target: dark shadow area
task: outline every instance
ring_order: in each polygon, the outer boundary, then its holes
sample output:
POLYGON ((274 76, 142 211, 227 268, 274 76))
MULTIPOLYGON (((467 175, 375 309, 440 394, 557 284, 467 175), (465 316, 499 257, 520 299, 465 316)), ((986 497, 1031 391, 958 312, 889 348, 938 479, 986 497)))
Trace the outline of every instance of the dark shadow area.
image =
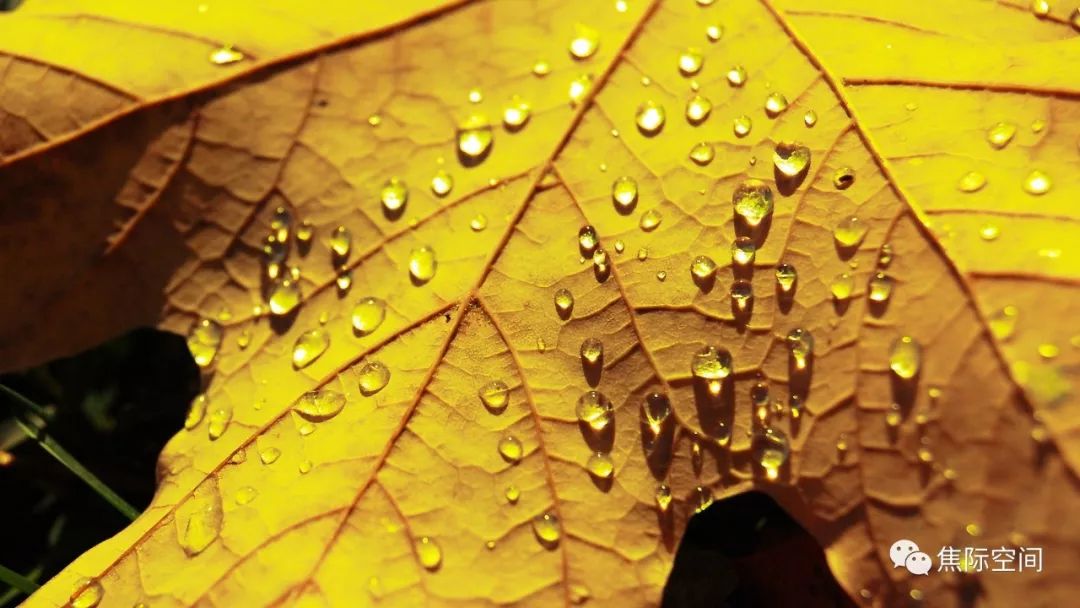
POLYGON ((0 0, 0 12, 12 11, 19 7, 25 0, 0 0))
POLYGON ((673 568, 664 590, 662 608, 789 607, 812 608, 856 606, 836 582, 829 570, 822 550, 813 537, 781 509, 773 499, 763 493, 751 492, 717 502, 691 519, 676 555, 673 568))
POLYGON ((809 170, 810 165, 808 163, 801 172, 793 176, 789 176, 783 173, 774 166, 774 181, 780 194, 784 196, 790 196, 795 193, 797 189, 805 180, 809 170))
MULTIPOLYGON (((187 408, 199 389, 199 375, 183 337, 151 329, 139 329, 78 355, 54 361, 20 373, 0 375, 0 381, 51 412, 44 431, 134 507, 141 510, 148 505, 155 489, 155 471, 158 454, 168 439, 181 429, 187 408)), ((41 583, 50 578, 79 555, 124 528, 127 522, 118 512, 34 442, 26 438, 13 423, 9 402, 0 402, 0 450, 8 455, 0 469, 0 516, 8 523, 0 549, 0 563, 41 583)), ((0 606, 13 606, 25 598, 4 596, 0 588, 0 606)))

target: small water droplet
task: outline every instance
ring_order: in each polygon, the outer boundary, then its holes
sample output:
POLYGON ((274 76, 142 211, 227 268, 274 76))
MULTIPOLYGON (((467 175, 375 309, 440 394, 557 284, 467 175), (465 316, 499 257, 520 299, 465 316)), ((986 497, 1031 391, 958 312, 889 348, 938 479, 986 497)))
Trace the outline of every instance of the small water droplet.
POLYGON ((664 126, 666 117, 664 107, 656 102, 650 100, 639 105, 636 111, 635 119, 639 130, 644 134, 649 135, 653 135, 659 132, 664 126))
POLYGON ((701 282, 712 280, 715 276, 717 268, 715 261, 711 258, 703 255, 699 255, 693 259, 690 268, 691 275, 696 281, 701 282))
POLYGON ((551 69, 550 63, 547 61, 542 59, 538 59, 533 65, 532 69, 532 73, 537 77, 541 77, 545 76, 550 73, 551 69))
POLYGON ((305 392, 292 407, 300 416, 311 421, 325 421, 340 413, 346 404, 346 398, 344 394, 335 391, 323 389, 305 392))
POLYGON ((1050 5, 1048 0, 1031 0, 1030 9, 1035 16, 1040 17, 1045 17, 1049 15, 1050 11, 1050 5))
POLYGON ((785 263, 778 265, 775 271, 775 275, 776 281, 782 293, 789 293, 793 288, 797 280, 797 270, 793 265, 785 263))
POLYGON ((1030 194, 1037 195, 1042 195, 1049 191, 1052 185, 1050 178, 1046 173, 1038 170, 1032 170, 1025 179, 1023 185, 1024 191, 1030 194))
POLYGON ((591 57, 598 50, 600 36, 599 32, 595 29, 582 24, 575 24, 575 33, 569 44, 569 50, 572 57, 579 60, 585 59, 591 57))
POLYGON ((614 244, 614 248, 616 252, 622 254, 625 249, 625 244, 621 239, 617 239, 614 244))
POLYGON ((504 496, 508 503, 515 504, 519 501, 521 494, 520 490, 515 484, 511 484, 505 487, 504 496))
MULTIPOLYGON (((352 271, 345 269, 340 272, 335 279, 335 283, 338 290, 342 293, 346 293, 351 288, 352 282, 352 271)), ((329 319, 327 311, 323 311, 320 315, 319 322, 324 325, 329 319)))
POLYGON ((516 437, 508 435, 499 440, 498 447, 498 452, 508 463, 517 463, 523 458, 524 450, 522 443, 516 437))
POLYGON ((851 296, 854 290, 854 279, 850 273, 845 272, 836 275, 832 280, 830 284, 830 291, 835 300, 842 302, 848 300, 851 296))
POLYGON ((606 428, 611 422, 613 418, 613 407, 609 400, 601 393, 593 389, 582 394, 577 403, 575 412, 579 421, 586 424, 595 431, 600 431, 606 428))
POLYGON ((933 452, 929 448, 925 447, 920 447, 917 451, 917 456, 921 463, 931 463, 934 459, 933 452))
POLYGON ((505 410, 508 404, 509 398, 509 388, 506 383, 498 380, 494 380, 484 385, 479 389, 478 394, 481 401, 486 408, 493 413, 499 413, 505 410))
POLYGON ((598 339, 590 337, 582 341, 580 348, 580 355, 584 362, 591 365, 597 364, 603 357, 603 343, 598 339))
POLYGON ((416 554, 419 562, 426 570, 435 570, 440 566, 442 559, 442 552, 438 543, 433 539, 427 536, 422 536, 416 540, 415 544, 416 554))
POLYGON ((305 220, 299 224, 296 234, 296 238, 298 242, 305 245, 309 243, 313 237, 314 233, 314 226, 309 220, 305 220))
POLYGON ((99 605, 103 598, 105 593, 102 584, 96 579, 84 577, 77 580, 74 586, 74 590, 70 597, 71 608, 94 608, 99 605))
POLYGON ((621 176, 614 181, 612 187, 612 197, 616 210, 624 214, 631 211, 638 198, 638 186, 636 180, 629 176, 621 176))
POLYGON ((190 405, 184 421, 184 428, 190 430, 196 427, 203 419, 210 403, 209 397, 205 393, 201 393, 193 399, 190 405))
POLYGON ((723 348, 718 349, 708 345, 693 355, 691 362, 691 372, 693 376, 705 382, 710 393, 715 396, 720 393, 722 381, 732 373, 732 358, 730 352, 723 348))
POLYGON ((575 107, 584 101, 592 87, 595 77, 591 74, 584 74, 574 79, 569 85, 568 94, 571 104, 575 107))
POLYGON ((733 282, 729 292, 729 294, 736 308, 741 312, 748 310, 750 303, 753 298, 752 286, 749 281, 742 279, 738 279, 733 282))
POLYGON ((660 483, 657 487, 655 495, 655 501, 658 508, 661 512, 665 512, 669 509, 672 498, 672 493, 670 487, 664 483, 660 483))
POLYGON ((477 104, 483 101, 483 92, 478 88, 474 87, 467 92, 467 98, 470 103, 477 104))
POLYGON ((708 142, 699 142, 692 147, 688 155, 691 160, 695 163, 702 166, 706 165, 712 162, 715 156, 715 150, 713 145, 708 142))
POLYGON ((513 95, 508 101, 503 110, 503 122, 507 129, 513 131, 521 129, 527 123, 531 116, 531 108, 530 104, 517 95, 513 95))
POLYGON ((1000 230, 998 226, 994 224, 984 224, 979 231, 980 238, 986 241, 992 241, 997 239, 1000 234, 1000 230))
POLYGON ((971 171, 964 174, 960 179, 957 186, 960 191, 968 193, 975 192, 983 188, 987 182, 986 178, 982 173, 975 171, 971 171))
POLYGON ((1004 122, 998 122, 987 131, 986 139, 990 146, 996 149, 1002 149, 1010 143, 1015 134, 1017 129, 1015 124, 1004 122))
POLYGON ((421 284, 430 281, 435 275, 437 268, 437 262, 434 250, 431 247, 423 246, 412 251, 408 263, 409 272, 414 281, 421 284))
POLYGON ((292 360, 293 364, 297 369, 305 367, 313 362, 325 352, 330 347, 330 333, 321 329, 315 329, 303 332, 297 339, 294 345, 292 355, 292 360))
POLYGON ((788 100, 783 94, 774 92, 767 96, 764 106, 766 114, 771 118, 774 118, 788 108, 788 100))
POLYGON ((752 131, 752 121, 750 117, 746 115, 742 115, 733 119, 733 131, 736 136, 741 138, 746 136, 752 131))
POLYGON ((661 213, 658 209, 654 208, 643 212, 640 218, 639 227, 646 232, 650 232, 656 229, 661 224, 663 217, 661 213))
POLYGON ((1056 344, 1050 343, 1043 343, 1037 346, 1037 351, 1040 356, 1045 359, 1053 359, 1060 355, 1060 349, 1056 344))
POLYGON ((227 429, 232 417, 232 407, 222 406, 212 408, 209 415, 207 429, 209 440, 215 440, 221 437, 227 429))
POLYGON ((233 64, 241 61, 246 58, 243 53, 235 49, 229 45, 225 45, 211 52, 209 56, 210 62, 215 65, 222 66, 233 64))
POLYGON ((443 197, 447 195, 452 191, 454 184, 453 178, 445 169, 438 169, 432 178, 431 183, 431 190, 436 196, 443 197))
POLYGON ((586 464, 586 468, 591 475, 598 479, 610 479, 614 474, 614 464, 609 454, 597 452, 590 456, 586 464))
POLYGON ((301 294, 299 286, 292 278, 283 278, 273 284, 270 288, 268 296, 268 305, 271 313, 278 316, 286 315, 293 311, 299 304, 301 300, 301 294))
POLYGON ((706 26, 706 36, 709 41, 714 42, 718 41, 722 38, 724 30, 722 26, 714 24, 706 26))
POLYGON ((554 304, 557 312, 562 316, 566 316, 571 312, 574 305, 574 298, 571 292, 565 288, 559 288, 554 295, 554 304))
POLYGON ((868 297, 871 301, 878 302, 885 302, 890 298, 894 282, 892 278, 883 272, 877 272, 871 277, 868 287, 868 297))
POLYGON ((234 499, 237 505, 246 505, 254 501, 258 494, 257 490, 251 486, 243 486, 237 490, 234 496, 234 499))
POLYGON ((878 265, 882 268, 887 268, 891 263, 893 255, 892 248, 889 243, 884 243, 881 247, 878 258, 878 265))
POLYGON ((204 318, 197 321, 190 331, 187 340, 187 345, 198 367, 206 367, 210 365, 218 353, 223 337, 223 327, 214 320, 204 318))
POLYGON ((359 368, 357 374, 357 379, 360 391, 363 395, 368 396, 374 395, 383 389, 389 382, 391 375, 389 368, 379 361, 369 361, 359 368))
POLYGON ((801 371, 807 368, 809 361, 813 354, 814 342, 812 335, 809 331, 802 328, 795 328, 790 331, 786 337, 786 342, 789 349, 791 361, 794 368, 801 371))
POLYGON ((379 126, 382 122, 382 118, 377 114, 373 114, 368 117, 367 121, 370 126, 375 127, 379 126))
POLYGON ((849 216, 840 220, 834 229, 833 234, 835 241, 839 247, 847 249, 858 247, 863 241, 868 231, 868 226, 856 216, 849 216))
POLYGON ((728 70, 726 77, 730 85, 734 87, 741 87, 746 83, 748 76, 746 69, 740 65, 736 65, 728 70))
POLYGON ((790 453, 789 441, 785 433, 776 428, 766 428, 755 432, 752 443, 752 451, 754 459, 764 470, 767 478, 772 480, 777 478, 779 470, 786 462, 790 453))
POLYGON ((797 176, 807 170, 811 160, 811 153, 808 147, 796 142, 784 141, 777 144, 774 150, 773 157, 773 161, 776 168, 781 173, 789 177, 797 176))
POLYGON ((678 60, 678 67, 681 74, 685 76, 695 75, 703 68, 704 57, 700 49, 691 47, 681 53, 678 60))
POLYGON ((488 222, 486 215, 482 213, 477 213, 470 221, 470 229, 474 232, 480 232, 486 229, 488 222))
POLYGON ((354 307, 351 314, 351 321, 354 328, 362 337, 370 334, 376 330, 384 321, 386 312, 386 304, 383 300, 373 297, 367 297, 360 300, 354 307))
POLYGON ((659 271, 656 273, 656 277, 658 281, 662 282, 666 280, 667 275, 666 271, 659 271))
POLYGON ((670 401, 667 396, 657 392, 653 392, 648 394, 642 404, 642 413, 646 422, 652 431, 654 435, 659 434, 660 428, 668 418, 671 412, 670 401))
POLYGON ((458 126, 457 143, 458 151, 466 158, 473 160, 481 159, 489 150, 493 141, 493 135, 491 127, 486 117, 481 114, 472 114, 458 126))
POLYGON ((696 486, 694 490, 695 506, 694 513, 700 513, 712 505, 714 500, 712 492, 708 487, 702 486, 696 486))
POLYGON ((281 454, 280 448, 272 447, 263 449, 259 453, 260 461, 265 465, 273 464, 275 462, 280 458, 281 454))
POLYGON ((688 100, 686 107, 685 115, 688 122, 693 125, 698 125, 705 121, 711 113, 713 107, 711 101, 707 98, 701 95, 695 95, 688 100))
POLYGON ((596 231, 594 227, 590 225, 585 225, 578 231, 578 243, 582 252, 587 255, 592 255, 599 243, 599 239, 596 231))
POLYGON ((554 514, 547 513, 533 517, 532 526, 535 534, 540 541, 546 545, 553 545, 557 543, 561 536, 561 525, 558 519, 554 514))
POLYGON ((894 374, 900 378, 906 380, 914 378, 918 373, 921 365, 921 346, 910 336, 901 336, 892 345, 889 355, 889 365, 894 374))
POLYGON ((756 255, 756 247, 752 239, 746 236, 735 238, 731 248, 731 256, 734 263, 741 266, 749 266, 754 262, 756 255))
POLYGON ((773 195, 771 189, 765 182, 755 179, 748 179, 741 182, 735 189, 732 196, 732 201, 735 215, 740 218, 749 226, 753 228, 762 223, 773 211, 773 195))
POLYGON ((843 190, 849 188, 855 181, 855 171, 850 167, 845 166, 835 170, 832 177, 833 184, 836 189, 843 190))
POLYGON ((174 520, 176 527, 178 542, 188 557, 198 555, 219 537, 223 519, 223 513, 220 496, 215 479, 211 478, 201 484, 177 510, 174 520))
POLYGON ((811 128, 815 126, 817 122, 818 118, 816 113, 813 109, 805 111, 807 112, 804 115, 804 125, 809 128, 811 128))
MULTIPOLYGON (((403 209, 407 202, 409 193, 407 185, 404 181, 396 177, 392 177, 383 184, 380 193, 380 199, 384 210, 391 214, 399 212, 403 209)), ((346 253, 341 255, 347 255, 347 247, 346 253)), ((337 252, 336 246, 334 251, 337 252)))

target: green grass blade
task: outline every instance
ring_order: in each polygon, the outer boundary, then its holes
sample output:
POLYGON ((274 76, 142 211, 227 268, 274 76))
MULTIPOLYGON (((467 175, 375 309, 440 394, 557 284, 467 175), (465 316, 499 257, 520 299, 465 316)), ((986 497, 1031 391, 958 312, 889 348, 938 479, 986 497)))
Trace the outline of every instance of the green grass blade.
POLYGON ((18 573, 0 565, 0 581, 21 592, 27 595, 34 593, 40 586, 36 583, 23 576, 18 573))
POLYGON ((69 470, 81 479, 97 493, 130 520, 136 519, 140 513, 86 468, 51 437, 47 435, 26 417, 26 410, 43 419, 45 413, 42 408, 19 393, 0 383, 0 392, 7 394, 17 405, 14 414, 15 420, 26 434, 69 470), (20 405, 23 409, 19 410, 20 405))

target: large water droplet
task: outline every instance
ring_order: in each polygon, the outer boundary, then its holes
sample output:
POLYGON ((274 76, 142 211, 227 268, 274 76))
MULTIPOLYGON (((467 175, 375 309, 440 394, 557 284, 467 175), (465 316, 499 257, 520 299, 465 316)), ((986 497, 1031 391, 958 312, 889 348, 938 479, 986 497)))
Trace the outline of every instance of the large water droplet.
POLYGON ((391 377, 391 373, 388 367, 379 361, 369 361, 362 365, 358 370, 357 375, 357 379, 360 391, 363 395, 368 396, 374 395, 383 389, 388 383, 391 377))
POLYGON ((756 255, 756 247, 752 239, 746 236, 736 238, 731 247, 731 256, 734 263, 740 266, 749 266, 754 262, 756 255))
POLYGON ((905 380, 913 378, 918 374, 921 363, 921 346, 910 336, 901 336, 892 344, 889 355, 889 365, 894 374, 900 378, 905 380))
POLYGON ((409 193, 407 185, 404 181, 396 177, 392 177, 384 183, 380 191, 380 200, 385 211, 392 214, 400 212, 404 207, 408 200, 409 193))
POLYGON ((777 144, 773 154, 773 161, 775 166, 780 173, 789 177, 794 177, 804 172, 808 168, 811 158, 811 153, 808 147, 796 142, 785 141, 777 144))
POLYGON ((678 61, 678 67, 681 74, 688 76, 697 74, 703 68, 704 56, 699 48, 688 48, 680 54, 678 61))
POLYGON ((730 85, 734 87, 740 87, 744 85, 748 77, 746 69, 740 65, 736 65, 728 70, 726 77, 730 85))
POLYGON ((658 434, 661 427, 668 418, 671 412, 670 401, 667 396, 657 392, 653 392, 648 394, 642 403, 642 413, 646 422, 654 434, 658 434))
POLYGON ((615 180, 612 186, 612 197, 616 210, 624 214, 631 211, 638 198, 638 186, 636 180, 629 176, 621 176, 615 180))
POLYGON ((693 259, 690 268, 691 276, 698 282, 702 282, 711 280, 715 277, 717 266, 714 260, 708 256, 700 255, 693 259))
POLYGON ((414 281, 421 284, 430 281, 435 275, 437 268, 437 262, 434 250, 428 246, 423 246, 412 251, 410 255, 408 266, 410 275, 414 281))
POLYGON ((375 331, 384 321, 386 313, 386 304, 383 300, 373 297, 367 297, 360 300, 354 307, 351 314, 351 321, 356 332, 363 336, 368 335, 375 331))
POLYGON ((854 248, 860 245, 868 232, 868 226, 856 216, 848 216, 838 222, 833 232, 834 239, 839 247, 843 248, 854 248))
POLYGON ((346 397, 340 392, 325 390, 310 391, 303 394, 292 408, 303 418, 313 421, 323 421, 332 418, 342 411, 346 403, 346 397))
POLYGON ((1024 191, 1030 194, 1037 195, 1042 195, 1049 191, 1052 185, 1050 178, 1045 172, 1035 170, 1030 172, 1024 181, 1023 186, 1024 191))
POLYGON ((493 139, 492 129, 486 117, 481 114, 472 114, 458 126, 457 143, 460 154, 467 159, 474 160, 481 159, 490 149, 493 139))
POLYGON ((789 293, 793 288, 797 280, 797 270, 793 265, 785 263, 778 265, 775 271, 775 277, 778 285, 782 293, 789 293))
POLYGON ((578 243, 582 252, 587 255, 591 255, 596 250, 599 240, 597 233, 594 227, 590 225, 586 225, 579 229, 578 238, 578 243))
POLYGON ((752 131, 752 121, 750 117, 746 115, 742 115, 733 119, 733 132, 736 136, 741 138, 746 136, 752 131))
POLYGON ((575 33, 569 44, 569 49, 571 56, 578 60, 585 59, 592 56, 598 50, 600 34, 597 30, 588 26, 581 24, 575 24, 575 33))
POLYGON ((732 200, 735 214, 751 227, 756 227, 773 212, 773 195, 771 189, 765 182, 755 179, 746 179, 737 186, 733 193, 732 200))
POLYGON ((203 318, 199 320, 190 330, 187 340, 188 347, 197 365, 201 367, 206 367, 210 365, 216 356, 223 338, 223 327, 215 321, 203 318))
POLYGON ((720 392, 722 381, 732 373, 732 358, 730 352, 726 349, 707 346, 693 355, 691 362, 691 372, 693 376, 705 382, 710 393, 717 396, 720 392))
POLYGON ((650 100, 643 103, 638 106, 635 117, 638 128, 643 134, 649 135, 653 135, 657 133, 664 127, 666 117, 665 111, 662 105, 650 100))
POLYGON ((603 356, 603 343, 598 339, 590 337, 582 341, 580 348, 580 356, 585 363, 592 365, 599 363, 603 356))
POLYGON ((553 545, 557 543, 561 536, 561 525, 557 517, 551 513, 545 513, 532 519, 532 526, 535 534, 540 541, 546 545, 553 545))
POLYGON ((772 92, 767 97, 764 106, 766 114, 770 117, 775 117, 788 108, 788 100, 782 93, 772 92))
POLYGON ((220 495, 215 480, 211 478, 201 484, 177 509, 175 520, 178 542, 188 556, 193 556, 199 554, 218 538, 223 521, 223 514, 220 495))
POLYGON ((499 380, 495 380, 484 385, 479 389, 478 394, 481 401, 486 408, 493 413, 499 413, 505 410, 508 404, 509 398, 509 388, 507 384, 499 380))
POLYGON ((1014 136, 1017 129, 1015 124, 1004 122, 998 122, 987 131, 986 139, 990 146, 996 149, 1002 149, 1010 143, 1014 136))
POLYGON ((595 431, 601 431, 609 425, 613 417, 613 407, 609 400, 601 393, 593 389, 582 394, 577 403, 576 410, 576 415, 579 421, 586 424, 595 431))
POLYGON ((754 459, 764 470, 767 478, 771 480, 777 478, 779 469, 784 465, 790 455, 790 446, 787 436, 782 431, 772 428, 766 428, 755 432, 752 443, 752 451, 754 459))
POLYGON ((705 121, 711 113, 713 107, 711 101, 707 98, 701 95, 695 95, 687 102, 685 115, 687 120, 690 124, 697 125, 705 121))
POLYGON ((268 295, 268 303, 269 309, 272 314, 280 316, 289 314, 300 304, 301 298, 301 294, 299 286, 296 281, 290 278, 283 278, 271 285, 268 295))
POLYGON ((520 461, 524 454, 524 449, 522 443, 516 437, 508 435, 499 440, 498 447, 498 452, 507 462, 516 463, 520 461))
POLYGON ((415 545, 416 553, 418 560, 423 567, 428 570, 435 570, 440 566, 442 559, 442 552, 438 543, 433 539, 427 536, 422 536, 416 540, 415 545))
POLYGON ((753 298, 752 285, 749 280, 739 279, 733 282, 729 290, 729 294, 737 310, 741 312, 748 310, 750 303, 753 298))
POLYGON ((813 353, 814 341, 811 333, 805 329, 799 328, 795 328, 788 333, 786 340, 790 353, 791 362, 796 370, 805 370, 813 353))
POLYGON ((302 333, 297 339, 294 345, 292 355, 293 366, 299 369, 305 367, 313 362, 325 352, 330 347, 330 333, 321 329, 314 329, 302 333))
POLYGON ((650 232, 656 229, 661 224, 663 217, 659 209, 653 208, 642 213, 639 222, 640 229, 646 232, 650 232))
POLYGON ((614 474, 614 464, 609 454, 599 452, 595 452, 588 460, 586 464, 586 468, 591 475, 598 479, 610 479, 614 474))

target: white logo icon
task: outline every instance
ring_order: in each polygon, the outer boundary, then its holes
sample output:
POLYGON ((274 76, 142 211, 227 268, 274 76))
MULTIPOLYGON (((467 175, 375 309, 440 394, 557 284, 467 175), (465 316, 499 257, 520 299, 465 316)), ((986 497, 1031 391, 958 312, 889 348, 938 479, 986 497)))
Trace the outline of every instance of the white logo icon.
POLYGON ((895 568, 900 567, 906 567, 906 560, 909 555, 920 550, 915 542, 907 539, 902 539, 893 543, 889 550, 889 554, 895 568))
POLYGON ((916 551, 908 555, 905 561, 905 568, 911 573, 917 575, 927 575, 932 566, 932 562, 930 556, 924 552, 916 551))

